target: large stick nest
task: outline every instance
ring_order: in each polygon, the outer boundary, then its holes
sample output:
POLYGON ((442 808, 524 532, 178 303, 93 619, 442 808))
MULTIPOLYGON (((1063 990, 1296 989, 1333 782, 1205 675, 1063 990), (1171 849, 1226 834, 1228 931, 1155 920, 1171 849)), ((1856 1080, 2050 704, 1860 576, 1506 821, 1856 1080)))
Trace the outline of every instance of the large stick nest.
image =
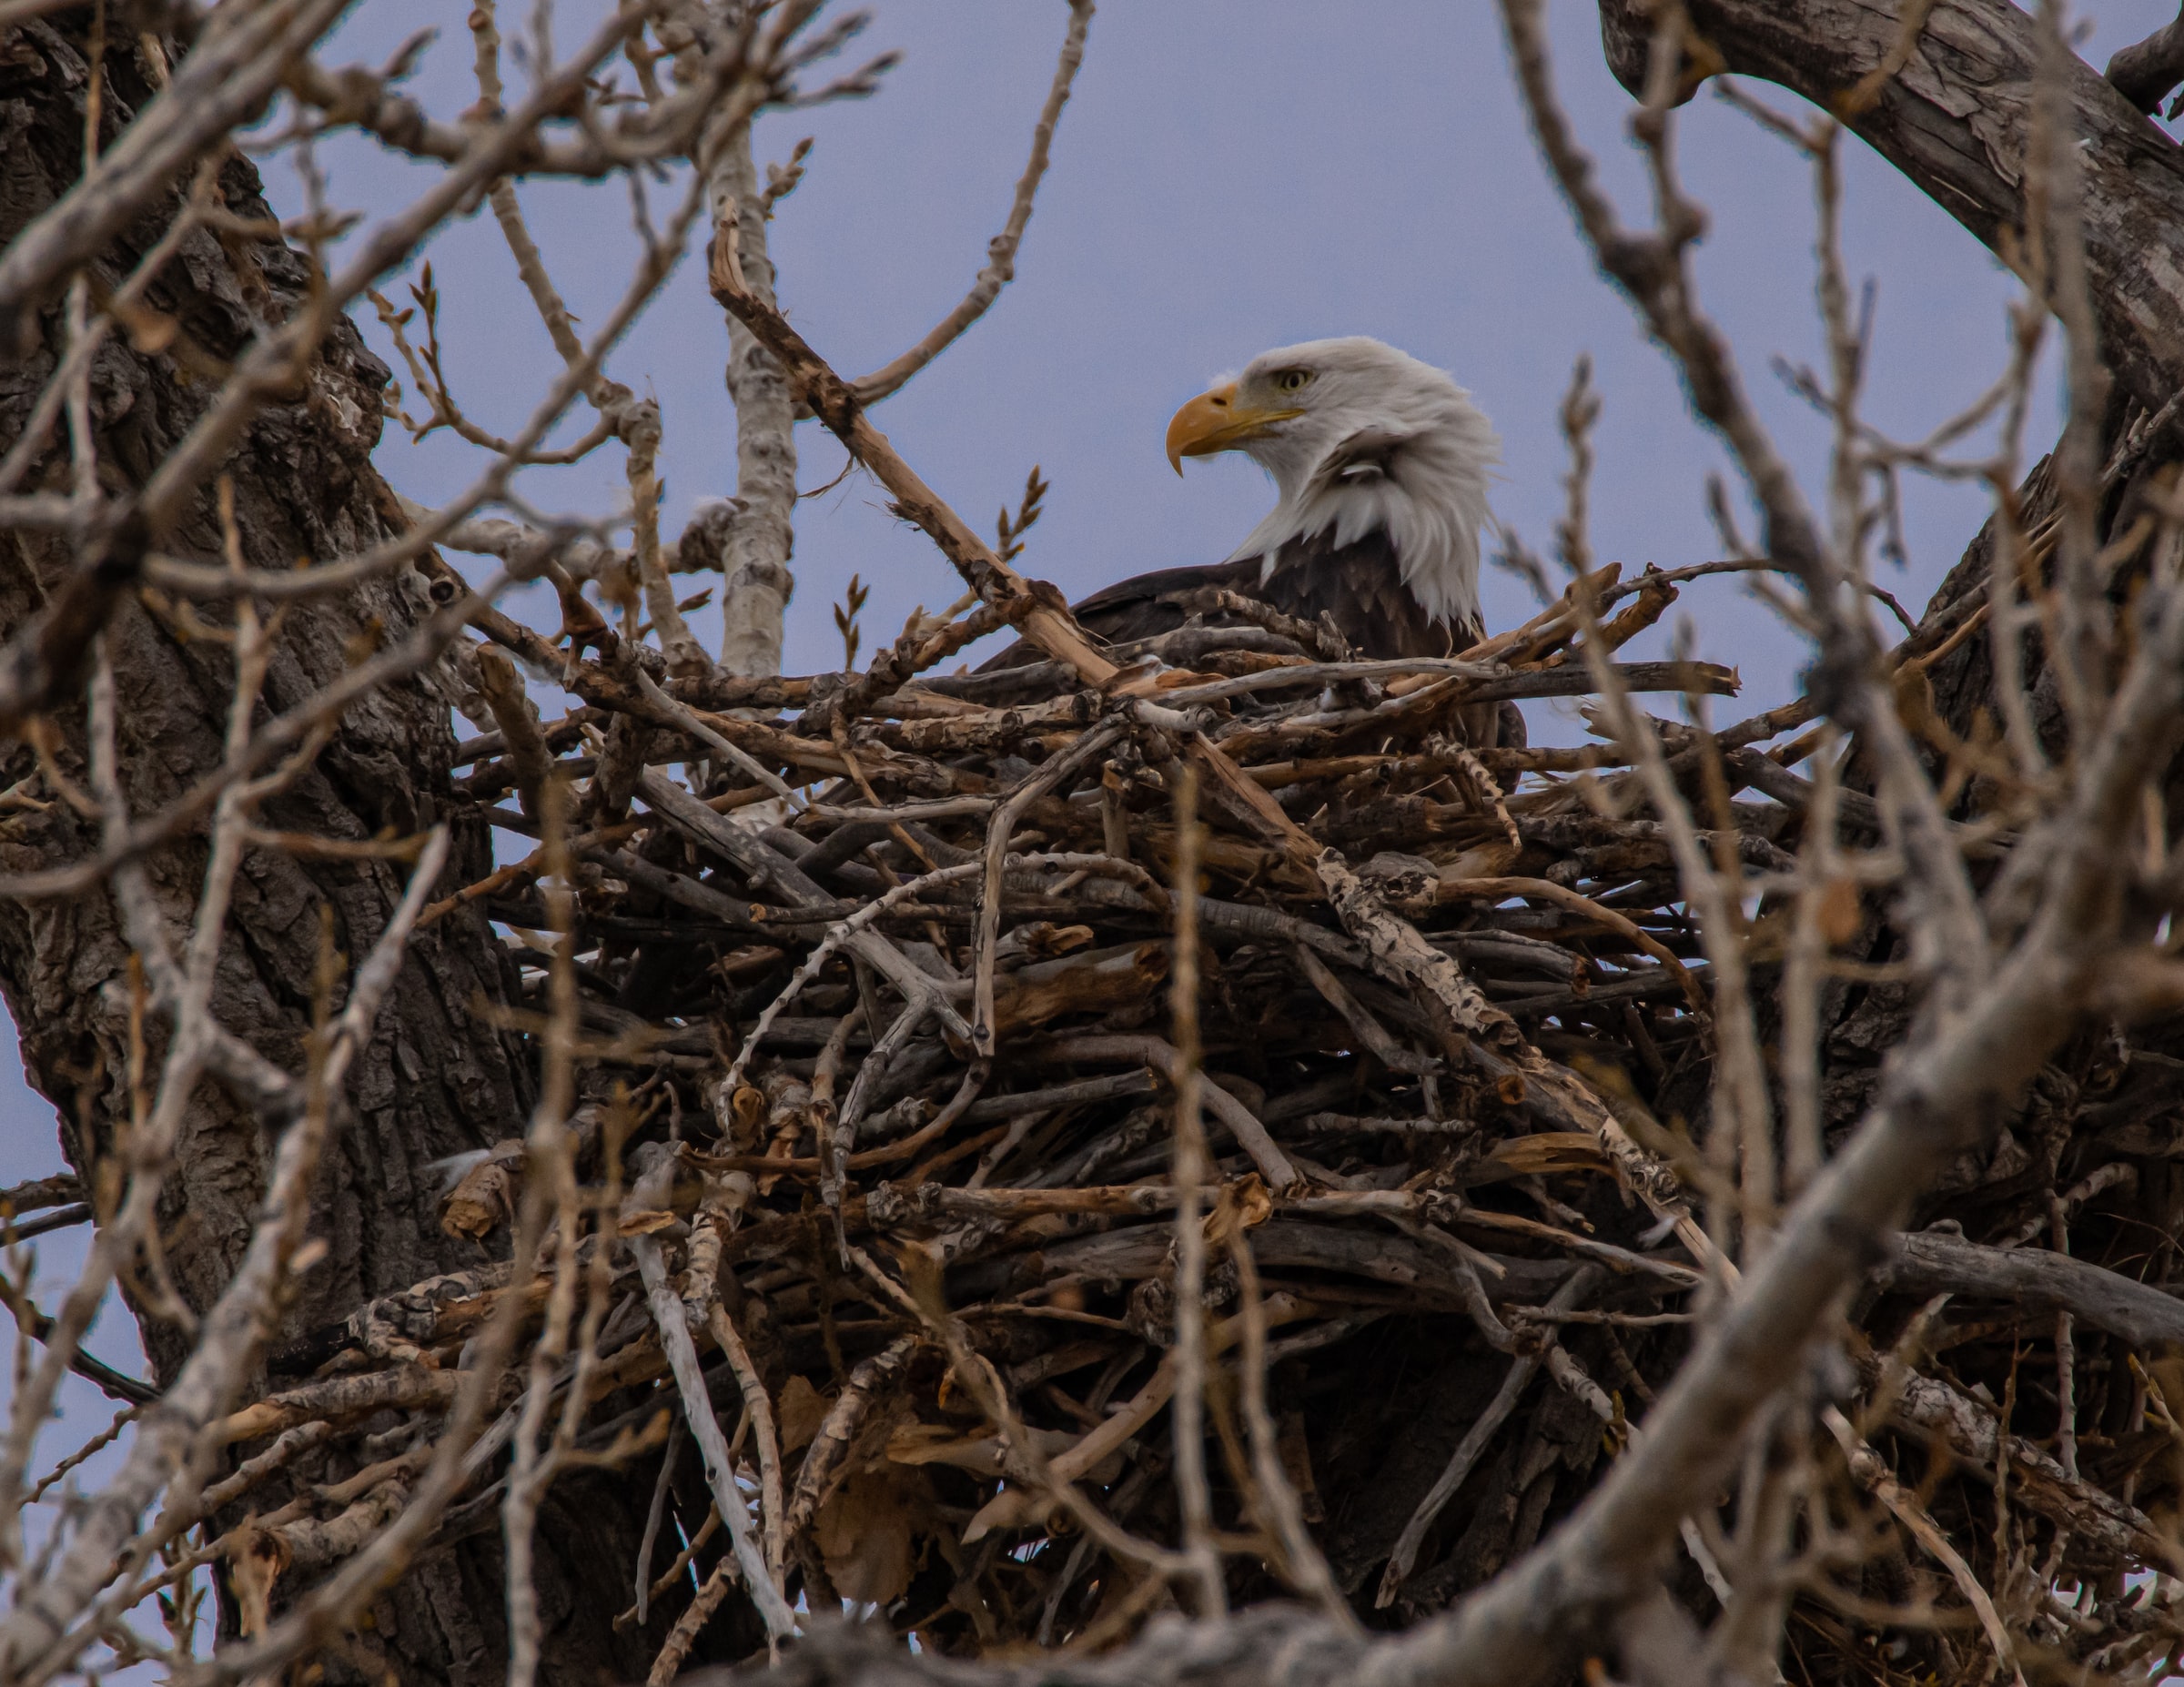
MULTIPOLYGON (((1273 1598, 1307 1581, 1254 1457, 1267 1438, 1337 1589, 1370 1623, 1406 1622, 1497 1572, 1581 1500, 1686 1352, 1737 1227, 1733 1151, 1707 1138, 1714 1000, 1666 833, 1617 749, 1467 748, 1502 701, 1591 693, 1568 601, 1458 663, 1357 664, 1320 629, 1216 602, 1182 631, 1116 655, 1189 671, 1134 701, 1081 691, 1051 663, 911 682, 884 695, 833 681, 675 681, 596 627, 602 661, 571 665, 588 706, 544 730, 486 665, 504 731, 464 745, 459 792, 541 849, 434 912, 502 923, 527 986, 511 1023, 576 1073, 574 1146, 602 1320, 576 1445, 662 1489, 649 1621, 683 1618, 670 1653, 704 1657, 743 1656, 763 1641, 719 1524, 633 1255, 658 1248, 756 1509, 765 1440, 776 1440, 788 1597, 862 1601, 934 1653, 1117 1641, 1178 1597, 1167 1579, 1098 1543, 1046 1485, 1065 1479, 1123 1531, 1171 1550, 1182 1529, 1168 1401, 1178 1380, 1177 1086, 1197 1081, 1171 985, 1189 963, 1211 1164, 1202 1198, 1208 1483, 1230 1600, 1273 1598), (1202 773, 1209 743, 1280 810, 1281 824, 1202 773), (1198 858, 1195 921, 1177 898, 1179 847, 1198 858), (1243 1355, 1264 1338, 1265 1414, 1243 1355)), ((1790 1627, 1809 1679, 1911 1679, 1978 1652, 1980 1633, 1956 1580, 1899 1524, 1930 1518, 2020 1627, 2078 1659, 2136 1642, 2121 1575, 2158 1551, 2145 1513, 2172 1493, 2169 1398, 2117 1327, 2074 1330, 2075 1472, 2058 1449, 2057 1299, 2028 1268, 2063 1225, 2077 1257, 2158 1279, 2169 1241, 2140 1221, 2165 1200, 2178 1061, 2088 1046, 1917 1217, 1927 1230, 1853 1308, 1853 1374, 1828 1375, 1849 1439, 1806 1450, 1841 1477, 1841 1538, 1819 1542, 1790 1627), (2091 1591, 2068 1621, 2032 1609, 2071 1582, 2091 1591), (1873 1619, 1929 1601, 1929 1628, 1873 1619)), ((506 1240, 523 1204, 526 1155, 511 1139, 452 1172, 441 1219, 501 1260, 387 1298, 277 1356, 271 1393, 229 1423, 229 1439, 322 1484, 274 1516, 283 1598, 342 1556, 358 1508, 389 1513, 417 1460, 328 1500, 326 1485, 386 1457, 389 1409, 433 1424, 495 1308, 522 1301, 521 1351, 548 1317, 553 1248, 511 1286, 506 1240)), ((1713 857, 1753 891, 1746 943, 1764 1002, 1783 951, 1814 788, 1791 771, 1815 745, 1805 702, 1710 732, 1691 723, 1734 676, 1701 664, 1625 664, 1623 683, 1688 699, 1656 726, 1713 857)), ((1884 921, 1846 884, 1817 904, 1832 963, 1825 1122, 1846 1127, 1877 1053, 1855 1039, 1901 1008, 1884 921)), ((1660 618, 1677 580, 1594 578, 1607 650, 1660 618)), ((1694 1611, 1710 1611, 1731 1547, 1698 1495, 1699 1519, 1669 1577, 1694 1611)), ((491 1454, 440 1537, 497 1527, 506 1459, 491 1454)), ((896 647, 904 670, 935 667, 976 628, 925 624, 896 647)), ((1836 803, 1841 837, 1871 840, 1872 805, 1850 790, 1836 803)), ((517 1365, 492 1400, 503 1445, 527 1372, 517 1365)))

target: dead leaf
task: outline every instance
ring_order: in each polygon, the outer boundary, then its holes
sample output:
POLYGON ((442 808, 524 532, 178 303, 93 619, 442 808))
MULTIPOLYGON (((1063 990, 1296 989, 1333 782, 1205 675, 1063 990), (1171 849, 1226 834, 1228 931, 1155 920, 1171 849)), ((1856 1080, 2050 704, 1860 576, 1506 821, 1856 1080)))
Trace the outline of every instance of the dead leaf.
POLYGON ((445 1198, 440 1214, 440 1227, 450 1236, 481 1241, 511 1215, 514 1180, 510 1168, 490 1157, 469 1169, 445 1198))
POLYGON ((729 1110, 732 1142, 739 1153, 750 1153, 757 1145, 760 1125, 766 1112, 766 1100, 763 1091, 748 1084, 739 1086, 730 1099, 729 1110))
POLYGON ((1016 928, 1015 935, 1026 954, 1036 959, 1052 959, 1088 945, 1096 939, 1091 926, 1081 924, 1057 926, 1049 922, 1032 922, 1016 928))
POLYGON ((229 1564, 229 1581, 238 1605, 241 1631, 247 1639, 264 1631, 269 1621, 270 1601, 277 1582, 292 1560, 288 1545, 279 1533, 258 1527, 254 1512, 226 1541, 226 1552, 229 1564))
POLYGON ((941 1463, 985 1476, 996 1476, 1001 1470, 1001 1443, 994 1436, 965 1437, 945 1424, 909 1422, 896 1429, 886 1440, 885 1454, 890 1462, 909 1466, 941 1463))
POLYGON ((1513 1175, 1551 1175, 1582 1172, 1608 1173, 1613 1168, 1594 1136, 1584 1132, 1547 1132, 1507 1139, 1485 1157, 1485 1161, 1513 1175))
POLYGON ((178 334, 180 326, 177 318, 147 306, 109 301, 107 308, 123 322, 127 331, 133 349, 143 356, 155 356, 167 349, 178 334))
POLYGON ((2171 1352, 2144 1365, 2142 1369, 2159 1394, 2172 1419, 2184 1422, 2184 1358, 2171 1352))
POLYGON ((803 1449, 814 1440, 832 1404, 802 1375, 793 1375, 782 1390, 774 1409, 784 1457, 803 1449))
POLYGON ((652 1209, 635 1209, 623 1214, 619 1220, 619 1233, 624 1237, 648 1235, 668 1228, 679 1221, 672 1211, 652 1209))
POLYGON ((1451 880, 1501 876, 1512 871, 1522 852, 1502 840, 1493 842, 1451 851, 1445 855, 1434 854, 1441 879, 1451 880))
POLYGON ((929 1532, 935 1514, 932 1490, 922 1471, 886 1463, 852 1475, 819 1510, 812 1533, 837 1591, 846 1599, 885 1605, 899 1598, 908 1587, 915 1569, 915 1541, 918 1532, 929 1532))
POLYGON ((1222 1186, 1214 1208, 1204 1220, 1204 1236, 1208 1248, 1222 1248, 1234 1236, 1264 1223, 1273 1211, 1272 1198, 1259 1173, 1253 1172, 1222 1186))
POLYGON ((1863 924, 1863 913, 1857 887, 1850 878, 1839 877, 1828 884, 1822 894, 1817 911, 1819 929, 1825 942, 1832 946, 1845 945, 1856 936, 1863 924))
MULTIPOLYGON (((912 1422, 898 1428, 887 1440, 885 1451, 889 1461, 909 1467, 937 1462, 988 1478, 1003 1475, 1005 1464, 1002 1439, 995 1433, 966 1438, 945 1425, 912 1422)), ((1077 1432, 1032 1426, 1029 1431, 1039 1451, 1050 1460, 1076 1446, 1081 1438, 1077 1432)), ((1120 1474, 1117 1461, 1111 1475, 1102 1475, 1099 1469, 1088 1474, 1097 1484, 1120 1474)))
POLYGON ((1946 731, 1935 710, 1932 684, 1926 669, 1911 664, 1906 664, 1897 668, 1893 677, 1896 712, 1906 730, 1930 742, 1936 728, 1946 731))

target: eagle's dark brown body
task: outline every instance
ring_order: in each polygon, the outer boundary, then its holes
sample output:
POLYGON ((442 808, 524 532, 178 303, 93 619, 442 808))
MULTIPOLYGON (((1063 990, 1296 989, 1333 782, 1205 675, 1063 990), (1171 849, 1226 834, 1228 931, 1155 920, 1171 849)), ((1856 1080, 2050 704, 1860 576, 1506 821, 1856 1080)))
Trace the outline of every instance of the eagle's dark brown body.
MULTIPOLYGON (((1072 607, 1079 625, 1109 645, 1122 645, 1178 631, 1195 612, 1204 625, 1239 625, 1240 617, 1186 607, 1192 593, 1217 587, 1265 602, 1287 615, 1315 622, 1324 611, 1358 656, 1369 660, 1457 655, 1485 636, 1476 623, 1454 629, 1429 619, 1401 579, 1393 551, 1384 533, 1376 531, 1346 547, 1334 547, 1324 533, 1284 545, 1271 577, 1261 582, 1262 562, 1257 558, 1148 572, 1100 590, 1072 607)), ((1466 708, 1459 717, 1463 734, 1474 745, 1522 746, 1526 741, 1523 719, 1512 703, 1466 708)), ((1020 641, 980 666, 983 672, 1039 661, 1037 648, 1020 641)))
MULTIPOLYGON (((1262 601, 1299 620, 1316 621, 1324 611, 1359 656, 1368 659, 1456 655, 1483 635, 1475 626, 1455 629, 1429 620, 1400 578, 1396 558, 1384 533, 1376 531, 1346 547, 1335 548, 1324 533, 1285 545, 1270 578, 1261 583, 1262 562, 1257 559, 1154 571, 1101 590, 1073 607, 1080 625, 1113 644, 1172 632, 1188 618, 1180 601, 1195 591, 1218 586, 1262 601)), ((1230 619, 1209 614, 1207 624, 1224 624, 1230 619)))

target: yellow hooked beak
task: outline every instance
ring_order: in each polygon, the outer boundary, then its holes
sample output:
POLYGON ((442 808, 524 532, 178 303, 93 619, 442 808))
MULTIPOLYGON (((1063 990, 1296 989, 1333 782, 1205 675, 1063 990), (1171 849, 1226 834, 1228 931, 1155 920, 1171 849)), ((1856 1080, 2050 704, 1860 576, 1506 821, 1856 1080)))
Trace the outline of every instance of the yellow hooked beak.
POLYGON ((1167 431, 1166 449, 1168 460, 1180 476, 1182 457, 1211 454, 1240 446, 1264 435, 1273 424, 1303 414, 1300 409, 1262 409, 1239 403, 1235 383, 1228 383, 1192 399, 1175 414, 1167 431))

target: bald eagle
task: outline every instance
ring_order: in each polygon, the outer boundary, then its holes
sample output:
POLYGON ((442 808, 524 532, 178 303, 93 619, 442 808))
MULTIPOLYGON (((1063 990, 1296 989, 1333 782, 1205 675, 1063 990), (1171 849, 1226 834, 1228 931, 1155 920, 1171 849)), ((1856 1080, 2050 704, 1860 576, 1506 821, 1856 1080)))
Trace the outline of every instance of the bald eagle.
POLYGON ((1491 520, 1486 493, 1501 441, 1488 419, 1451 376, 1375 338, 1350 337, 1312 341, 1265 352, 1181 408, 1168 425, 1166 453, 1180 476, 1183 459, 1239 450, 1269 472, 1279 502, 1223 563, 1155 571, 1105 588, 1074 607, 1082 626, 1112 642, 1143 639, 1175 630, 1187 619, 1178 599, 1202 587, 1225 587, 1308 621, 1325 611, 1357 652, 1370 659, 1458 654, 1482 637, 1479 591, 1481 530, 1491 520))

